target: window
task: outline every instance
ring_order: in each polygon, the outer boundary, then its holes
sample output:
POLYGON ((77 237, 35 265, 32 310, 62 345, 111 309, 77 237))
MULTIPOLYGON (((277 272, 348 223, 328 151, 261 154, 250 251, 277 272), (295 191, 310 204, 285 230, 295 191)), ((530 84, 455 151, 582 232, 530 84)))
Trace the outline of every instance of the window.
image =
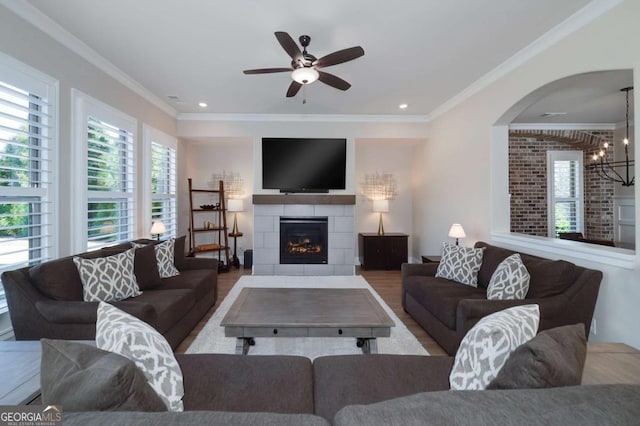
POLYGON ((549 228, 549 237, 556 238, 560 232, 574 232, 583 233, 583 151, 548 151, 547 155, 548 179, 548 206, 549 228))
POLYGON ((151 196, 152 200, 151 205, 151 217, 152 221, 162 221, 167 229, 167 233, 162 236, 167 237, 175 237, 177 225, 176 220, 176 148, 161 144, 152 140, 151 145, 151 196))
POLYGON ((76 152, 80 160, 75 162, 79 178, 77 182, 86 182, 80 190, 83 199, 78 202, 78 206, 85 206, 83 219, 79 219, 81 239, 78 250, 86 249, 91 250, 136 238, 136 218, 135 189, 136 179, 135 138, 136 123, 134 119, 74 90, 74 104, 78 125, 76 138, 81 138, 79 145, 83 147, 76 152), (81 157, 80 151, 83 151, 84 158, 81 157))
MULTIPOLYGON (((56 85, 53 80, 9 58, 0 56, 0 272, 36 264, 50 259, 56 255, 53 245, 54 217, 53 152, 56 120, 54 112, 56 85)), ((0 287, 0 312, 6 312, 7 308, 4 290, 0 287)))

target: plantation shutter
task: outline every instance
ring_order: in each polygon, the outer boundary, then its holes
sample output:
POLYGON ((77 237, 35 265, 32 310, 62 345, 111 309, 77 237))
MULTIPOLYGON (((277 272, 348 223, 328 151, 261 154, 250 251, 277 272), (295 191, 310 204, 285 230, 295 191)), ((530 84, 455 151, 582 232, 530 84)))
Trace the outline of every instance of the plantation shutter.
POLYGON ((88 224, 87 229, 88 249, 92 250, 111 244, 128 241, 134 238, 135 210, 135 146, 132 132, 108 123, 90 115, 87 121, 87 164, 88 224))
POLYGON ((176 149, 156 142, 151 141, 152 161, 152 204, 151 209, 152 221, 162 221, 167 229, 166 237, 175 237, 177 225, 176 202, 176 149))
POLYGON ((550 151, 550 159, 551 185, 549 192, 551 206, 550 217, 550 230, 552 237, 557 238, 560 232, 583 232, 583 217, 582 213, 583 207, 582 172, 582 151, 550 151))
MULTIPOLYGON (((37 264, 50 259, 52 255, 52 227, 53 217, 51 173, 51 136, 54 132, 51 126, 55 124, 51 116, 52 108, 45 89, 42 93, 32 93, 4 82, 0 73, 0 272, 25 266, 37 264)), ((0 288, 0 313, 7 310, 4 290, 0 288)))

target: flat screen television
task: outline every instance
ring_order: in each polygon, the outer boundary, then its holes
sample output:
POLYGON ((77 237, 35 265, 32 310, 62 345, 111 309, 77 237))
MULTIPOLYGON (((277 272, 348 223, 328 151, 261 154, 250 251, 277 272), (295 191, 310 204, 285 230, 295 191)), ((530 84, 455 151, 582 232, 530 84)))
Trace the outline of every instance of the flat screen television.
POLYGON ((277 189, 281 192, 328 192, 328 190, 345 189, 346 173, 346 139, 312 138, 262 138, 262 175, 263 189, 277 189))

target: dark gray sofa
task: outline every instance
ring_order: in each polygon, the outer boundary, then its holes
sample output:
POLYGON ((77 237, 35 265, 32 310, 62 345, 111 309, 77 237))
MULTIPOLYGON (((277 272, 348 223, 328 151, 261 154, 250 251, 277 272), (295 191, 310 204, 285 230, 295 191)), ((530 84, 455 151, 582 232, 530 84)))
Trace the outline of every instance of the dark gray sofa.
POLYGON ((517 252, 478 241, 474 246, 484 248, 482 263, 478 276, 478 288, 472 287, 441 278, 434 278, 439 264, 402 264, 402 306, 444 349, 449 354, 454 355, 463 337, 481 318, 509 307, 525 304, 538 304, 540 308, 540 331, 564 325, 582 323, 588 336, 602 276, 602 272, 581 267, 562 260, 551 260, 525 254, 520 255, 531 277, 529 292, 524 300, 486 300, 486 289, 492 275, 502 260, 517 252))
POLYGON ((64 425, 102 425, 125 424, 148 425, 326 425, 375 425, 472 424, 476 425, 513 424, 556 424, 555 419, 566 425, 634 424, 640 416, 640 386, 615 385, 611 386, 580 386, 548 389, 522 390, 449 391, 448 376, 453 357, 436 356, 372 355, 333 356, 317 358, 313 363, 307 358, 294 356, 250 356, 214 354, 184 355, 176 354, 183 373, 185 391, 183 399, 185 412, 64 412, 64 425))
MULTIPOLYGON (((37 266, 4 272, 2 278, 14 332, 16 340, 37 340, 41 338, 76 340, 95 340, 98 302, 83 302, 81 280, 71 256, 46 262, 37 266)), ((218 263, 215 259, 190 258, 185 256, 185 237, 176 238, 174 263, 181 275, 173 277, 154 280, 150 273, 155 267, 155 263, 150 266, 148 262, 155 262, 152 246, 136 251, 135 272, 137 280, 149 283, 149 289, 143 289, 143 295, 111 303, 116 307, 143 320, 162 333, 174 350, 215 303, 217 296, 217 281, 218 263), (151 254, 145 257, 138 253, 151 254)), ((130 248, 130 242, 78 255, 87 258, 102 257, 119 253, 130 248)), ((153 244, 154 240, 137 240, 135 242, 153 244)))

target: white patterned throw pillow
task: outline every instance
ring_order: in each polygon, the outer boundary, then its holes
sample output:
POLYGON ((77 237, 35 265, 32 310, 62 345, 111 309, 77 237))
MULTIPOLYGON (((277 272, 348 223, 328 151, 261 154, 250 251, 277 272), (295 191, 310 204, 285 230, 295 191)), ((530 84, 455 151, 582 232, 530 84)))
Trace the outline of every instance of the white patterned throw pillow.
POLYGON ((435 276, 443 278, 474 287, 477 287, 478 278, 477 276, 482 263, 483 248, 470 248, 443 243, 443 254, 435 276))
POLYGON ((166 278, 179 275, 179 271, 174 264, 174 255, 175 239, 172 238, 154 246, 157 262, 158 270, 161 278, 166 278))
POLYGON ((80 276, 83 287, 83 297, 84 301, 115 301, 137 296, 142 294, 138 286, 134 273, 134 250, 131 249, 119 254, 109 256, 90 259, 86 259, 79 257, 74 257, 73 260, 80 276))
POLYGON ((539 305, 533 304, 513 307, 495 313, 483 318, 466 334, 461 343, 456 354, 454 364, 449 377, 451 390, 483 390, 495 378, 511 353, 519 346, 527 342, 536 336, 539 324, 539 305))
POLYGON ((131 359, 144 374, 147 381, 165 403, 169 411, 183 411, 184 382, 182 372, 170 346, 166 339, 151 326, 139 319, 118 309, 111 305, 101 302, 98 306, 96 328, 96 346, 100 349, 116 353, 131 359))
POLYGON ((529 288, 530 276, 518 253, 508 257, 501 262, 493 273, 487 288, 487 299, 492 300, 521 300, 525 298, 529 288))

